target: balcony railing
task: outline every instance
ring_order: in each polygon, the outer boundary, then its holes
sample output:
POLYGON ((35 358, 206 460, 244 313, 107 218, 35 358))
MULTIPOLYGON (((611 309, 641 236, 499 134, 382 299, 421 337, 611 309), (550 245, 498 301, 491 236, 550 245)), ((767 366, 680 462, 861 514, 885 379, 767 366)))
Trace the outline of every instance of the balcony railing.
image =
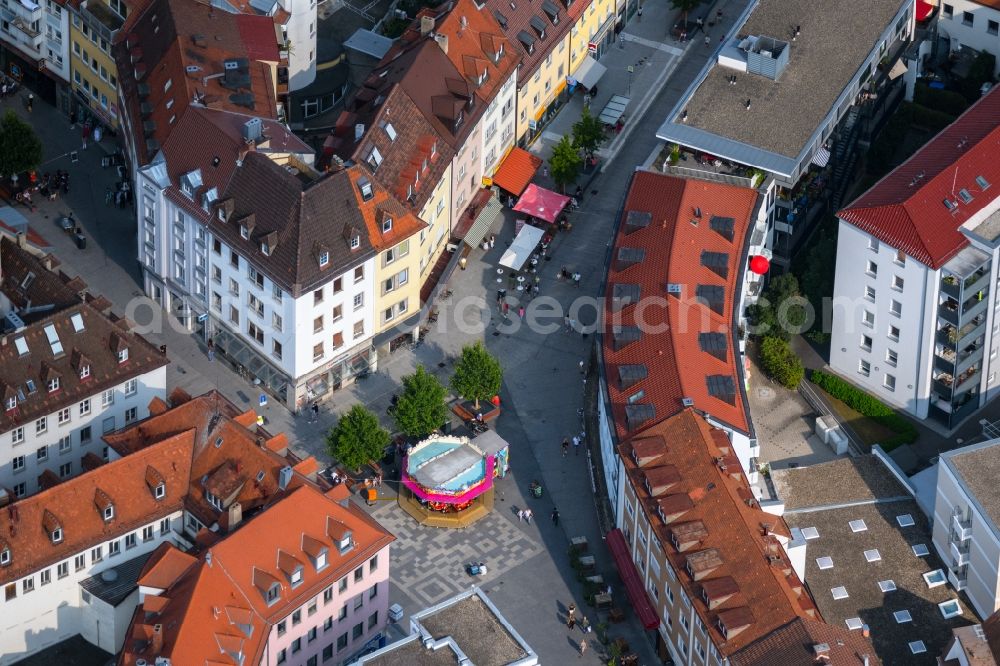
POLYGON ((948 580, 956 591, 963 591, 967 586, 967 577, 965 576, 960 577, 953 571, 949 570, 948 575, 948 580))
POLYGON ((972 538, 971 521, 967 520, 962 521, 960 515, 953 515, 952 522, 952 526, 953 532, 958 541, 964 542, 972 538))
POLYGON ((952 541, 950 546, 951 554, 953 558, 953 565, 957 567, 964 566, 969 563, 969 548, 966 546, 960 546, 952 541))

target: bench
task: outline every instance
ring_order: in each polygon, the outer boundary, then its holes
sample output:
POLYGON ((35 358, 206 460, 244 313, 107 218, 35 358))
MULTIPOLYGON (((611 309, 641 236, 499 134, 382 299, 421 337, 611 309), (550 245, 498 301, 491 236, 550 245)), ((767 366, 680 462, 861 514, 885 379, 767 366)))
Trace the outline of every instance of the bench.
POLYGON ((579 552, 580 553, 588 551, 589 546, 587 537, 582 536, 572 537, 571 546, 575 552, 579 552))
POLYGON ((593 572, 596 568, 596 562, 594 556, 589 555, 581 557, 579 561, 584 572, 593 572))

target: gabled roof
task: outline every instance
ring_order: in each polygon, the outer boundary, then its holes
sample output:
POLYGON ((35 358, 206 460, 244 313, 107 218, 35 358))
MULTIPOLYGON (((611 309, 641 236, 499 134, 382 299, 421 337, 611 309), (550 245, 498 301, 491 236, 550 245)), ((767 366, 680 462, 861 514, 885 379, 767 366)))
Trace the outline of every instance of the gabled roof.
POLYGON ((755 190, 699 180, 689 180, 641 171, 634 175, 622 214, 611 265, 607 277, 607 304, 604 356, 609 395, 619 437, 633 434, 685 409, 687 398, 693 407, 747 434, 752 428, 742 388, 742 372, 735 345, 735 313, 745 262, 746 238, 759 198, 755 190), (725 255, 725 270, 704 264, 701 257, 704 251, 725 255), (716 342, 708 349, 701 337, 705 332, 723 335, 724 349, 716 342), (641 311, 643 325, 636 319, 641 311))
POLYGON ((591 0, 570 0, 568 11, 566 0, 555 0, 555 4, 559 11, 557 25, 553 25, 551 16, 547 14, 541 2, 510 2, 510 0, 486 0, 483 12, 488 12, 499 22, 504 33, 520 52, 522 65, 518 77, 518 87, 523 87, 548 54, 552 52, 570 29, 574 22, 591 3, 591 0), (531 54, 518 36, 520 32, 530 37, 534 45, 531 54), (541 38, 536 29, 532 27, 532 19, 545 26, 545 39, 541 38), (500 21, 499 17, 503 17, 506 21, 500 21))
POLYGON ((730 656, 729 663, 733 666, 770 666, 774 664, 788 665, 829 663, 841 666, 877 666, 881 663, 870 641, 863 636, 861 632, 815 620, 800 617, 793 620, 730 656), (820 654, 828 655, 826 661, 821 661, 820 654))
MULTIPOLYGON (((0 319, 8 344, 0 346, 0 391, 4 401, 0 408, 0 432, 4 432, 96 395, 102 391, 166 365, 168 359, 143 337, 131 332, 129 322, 99 310, 100 303, 88 295, 83 297, 72 286, 70 276, 54 273, 46 263, 6 237, 0 240, 0 291, 10 304, 7 309, 0 309, 0 319), (127 361, 120 362, 117 353, 121 349, 128 349, 127 361), (81 365, 84 359, 89 366, 89 374, 81 378, 81 365), (50 392, 47 382, 58 379, 58 388, 50 392), (7 398, 16 399, 16 407, 7 410, 7 398)), ((82 291, 86 286, 79 280, 75 286, 82 291)))
POLYGON ((684 409, 619 445, 619 454, 640 506, 683 587, 716 645, 726 657, 797 618, 818 618, 813 602, 794 573, 775 534, 788 538, 788 530, 781 518, 761 511, 738 464, 727 470, 720 462, 733 454, 725 432, 713 428, 692 409, 684 409), (674 467, 680 479, 665 500, 650 496, 645 485, 645 476, 659 467, 674 467), (720 619, 729 632, 728 639, 722 635, 718 623, 720 619), (637 450, 643 466, 636 465, 632 450, 637 450))
POLYGON ((996 159, 1000 144, 1000 92, 992 90, 901 165, 840 212, 839 217, 931 268, 938 269, 969 243, 962 230, 997 198, 1000 188, 1000 160, 996 159), (984 179, 985 187, 976 178, 984 179))
POLYGON ((141 164, 146 164, 163 144, 175 125, 170 118, 180 118, 190 105, 249 112, 264 118, 277 118, 276 89, 271 67, 279 62, 276 27, 271 17, 243 15, 217 9, 200 0, 154 0, 142 10, 132 11, 116 38, 113 50, 127 114, 133 131, 132 141, 141 164))
POLYGON ((66 481, 52 488, 19 500, 4 510, 8 518, 0 522, 0 542, 5 542, 11 550, 11 565, 0 568, 0 584, 5 584, 83 552, 95 545, 123 535, 181 510, 189 482, 193 439, 190 435, 180 435, 66 481), (158 500, 145 482, 145 469, 155 467, 164 477, 165 496, 158 500), (113 492, 114 516, 107 521, 95 505, 95 497, 102 488, 113 492), (57 527, 63 531, 59 543, 51 542, 51 531, 57 527))
POLYGON ((427 224, 414 214, 382 187, 375 182, 373 174, 363 166, 355 165, 346 170, 354 187, 355 203, 364 221, 372 247, 379 251, 392 247, 396 244, 426 228, 427 224), (358 183, 366 178, 372 185, 372 197, 366 201, 358 183), (385 223, 391 219, 390 231, 383 231, 385 223))
MULTIPOLYGON (((238 648, 246 657, 247 663, 258 663, 268 638, 271 625, 384 549, 395 538, 351 502, 342 504, 308 485, 302 486, 202 553, 196 564, 188 568, 174 567, 174 573, 181 572, 160 596, 168 599, 167 603, 153 602, 150 596, 136 611, 118 664, 133 666, 141 657, 151 664, 154 657, 166 657, 178 664, 213 663, 239 663, 228 654, 238 648), (325 525, 330 517, 351 526, 353 547, 341 554, 337 544, 326 534, 325 525), (321 543, 327 550, 327 566, 318 572, 303 546, 303 535, 309 535, 312 544, 321 543), (153 650, 147 627, 161 625, 162 646, 153 650), (287 569, 302 565, 302 582, 293 588, 288 582, 287 569), (278 601, 269 605, 264 594, 276 583, 280 588, 278 601)), ((149 576, 140 579, 140 585, 153 586, 149 576)))

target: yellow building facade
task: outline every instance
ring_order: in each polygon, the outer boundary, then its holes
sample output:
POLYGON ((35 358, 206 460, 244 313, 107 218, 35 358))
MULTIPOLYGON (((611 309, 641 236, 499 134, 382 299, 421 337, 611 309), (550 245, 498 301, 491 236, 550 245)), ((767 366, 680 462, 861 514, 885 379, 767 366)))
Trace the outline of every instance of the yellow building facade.
POLYGON ((614 39, 615 12, 616 6, 615 0, 593 0, 572 27, 570 35, 571 39, 568 70, 571 76, 580 66, 588 54, 597 57, 597 53, 591 54, 589 46, 594 45, 597 51, 613 45, 614 39))
POLYGON ((543 122, 546 111, 565 88, 568 74, 571 33, 567 32, 553 47, 533 72, 523 79, 519 76, 520 87, 517 98, 518 112, 516 130, 516 137, 523 137, 543 122))
POLYGON ((86 7, 82 4, 70 14, 70 74, 73 97, 76 104, 75 118, 80 122, 89 115, 105 126, 117 129, 119 121, 119 112, 117 94, 117 70, 111 54, 112 42, 127 16, 128 8, 123 0, 88 0, 86 7))
POLYGON ((450 163, 436 184, 432 195, 425 204, 419 214, 420 219, 427 223, 428 227, 422 230, 416 240, 418 247, 415 257, 420 278, 417 286, 418 290, 444 250, 449 239, 452 226, 451 212, 453 207, 451 198, 453 167, 450 163))

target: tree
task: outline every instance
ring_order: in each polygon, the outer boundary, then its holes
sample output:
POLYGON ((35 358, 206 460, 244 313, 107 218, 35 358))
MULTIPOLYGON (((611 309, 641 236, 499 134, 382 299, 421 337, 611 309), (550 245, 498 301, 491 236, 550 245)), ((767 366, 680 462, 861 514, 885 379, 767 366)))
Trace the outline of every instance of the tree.
POLYGON ((42 145, 32 127, 16 115, 13 110, 8 109, 0 120, 0 173, 4 176, 10 176, 34 169, 42 162, 42 145))
POLYGON ((420 364, 414 374, 406 376, 402 379, 404 389, 396 404, 391 408, 391 414, 398 429, 408 436, 422 437, 440 428, 447 419, 447 407, 445 403, 446 390, 434 375, 429 373, 420 364))
POLYGON ((775 336, 766 336, 761 340, 759 357, 762 370, 773 380, 786 388, 793 390, 797 388, 804 375, 804 368, 802 362, 795 354, 787 341, 775 336))
POLYGON ((498 394, 502 379, 502 369, 498 360, 486 350, 481 341, 477 341, 474 345, 463 346, 461 357, 456 366, 451 382, 452 389, 465 399, 474 401, 475 409, 479 410, 480 400, 487 400, 498 394))
POLYGON ((599 120, 590 114, 589 109, 584 108, 582 116, 572 127, 573 141, 573 146, 579 150, 583 150, 585 154, 592 157, 594 153, 604 138, 604 129, 599 120))
POLYGON ((390 440, 390 433, 382 428, 375 414, 361 405, 355 405, 340 418, 336 426, 329 431, 326 440, 328 451, 333 458, 343 464, 347 469, 356 470, 369 461, 381 458, 390 440))
POLYGON ((686 27, 687 25, 689 13, 702 4, 702 0, 671 0, 672 9, 678 10, 682 12, 682 19, 681 24, 686 27))
POLYGON ((552 178, 564 193, 566 186, 574 182, 582 165, 582 159, 568 136, 563 136, 559 143, 554 148, 550 161, 552 178))

